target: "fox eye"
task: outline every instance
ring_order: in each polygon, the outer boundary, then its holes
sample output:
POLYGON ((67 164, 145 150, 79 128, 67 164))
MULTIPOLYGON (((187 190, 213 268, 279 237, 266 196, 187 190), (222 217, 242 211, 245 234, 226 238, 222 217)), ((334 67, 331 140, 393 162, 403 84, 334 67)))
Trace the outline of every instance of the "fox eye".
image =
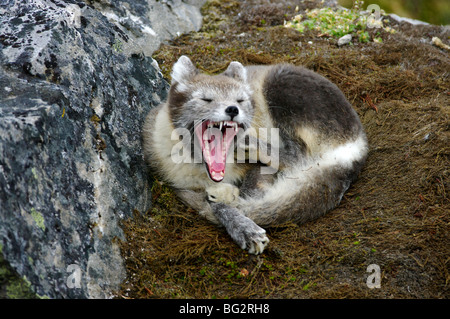
POLYGON ((202 100, 209 103, 210 102, 212 102, 212 99, 205 98, 201 98, 201 100, 202 100))
POLYGON ((244 102, 244 99, 238 99, 237 102, 240 103, 244 102))

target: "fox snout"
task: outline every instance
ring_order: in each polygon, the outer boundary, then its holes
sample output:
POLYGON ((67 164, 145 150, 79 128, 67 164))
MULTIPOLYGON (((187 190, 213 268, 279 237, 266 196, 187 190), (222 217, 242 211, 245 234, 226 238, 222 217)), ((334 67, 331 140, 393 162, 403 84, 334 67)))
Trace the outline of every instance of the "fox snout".
POLYGON ((225 109, 225 113, 230 117, 231 122, 235 116, 236 117, 239 113, 239 108, 236 106, 229 106, 225 109))

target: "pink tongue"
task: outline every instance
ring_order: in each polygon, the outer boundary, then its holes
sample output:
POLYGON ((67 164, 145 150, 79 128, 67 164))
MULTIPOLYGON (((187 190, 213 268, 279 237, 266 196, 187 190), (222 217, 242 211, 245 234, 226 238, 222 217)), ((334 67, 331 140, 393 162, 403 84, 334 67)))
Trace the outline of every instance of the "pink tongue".
POLYGON ((206 163, 211 179, 217 182, 223 180, 225 172, 225 164, 228 150, 234 137, 236 134, 233 129, 228 128, 222 132, 215 128, 211 128, 207 129, 208 122, 204 121, 201 125, 197 126, 195 130, 197 137, 202 147, 203 157, 206 163))
MULTIPOLYGON (((207 163, 209 167, 210 173, 212 176, 212 172, 215 172, 214 176, 220 180, 224 178, 219 174, 225 171, 226 151, 224 155, 222 151, 223 145, 223 138, 216 138, 216 136, 212 136, 212 140, 208 141, 204 141, 205 145, 208 142, 210 151, 210 157, 211 161, 207 163)), ((203 153, 206 160, 207 160, 206 148, 205 146, 203 153)))
POLYGON ((203 157, 206 162, 210 177, 213 181, 219 182, 224 178, 225 169, 226 151, 224 155, 222 150, 224 139, 221 133, 218 129, 212 128, 203 132, 203 140, 202 147, 203 157))

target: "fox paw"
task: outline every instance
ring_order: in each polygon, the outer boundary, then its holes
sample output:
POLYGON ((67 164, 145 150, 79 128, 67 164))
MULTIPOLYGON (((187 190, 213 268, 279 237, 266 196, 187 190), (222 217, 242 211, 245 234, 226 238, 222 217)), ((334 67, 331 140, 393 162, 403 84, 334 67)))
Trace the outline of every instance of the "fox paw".
POLYGON ((234 202, 238 199, 239 195, 239 189, 235 186, 231 184, 224 183, 222 184, 215 185, 206 189, 207 196, 209 201, 211 202, 228 204, 228 205, 234 202))
POLYGON ((252 254, 257 255, 262 253, 269 242, 269 240, 264 231, 264 233, 259 234, 255 234, 247 244, 248 247, 246 248, 250 254, 252 254))
POLYGON ((240 220, 239 224, 233 232, 232 237, 235 241, 242 249, 247 250, 251 254, 257 255, 262 253, 269 242, 270 241, 266 235, 266 231, 260 227, 247 217, 243 217, 244 219, 240 220))

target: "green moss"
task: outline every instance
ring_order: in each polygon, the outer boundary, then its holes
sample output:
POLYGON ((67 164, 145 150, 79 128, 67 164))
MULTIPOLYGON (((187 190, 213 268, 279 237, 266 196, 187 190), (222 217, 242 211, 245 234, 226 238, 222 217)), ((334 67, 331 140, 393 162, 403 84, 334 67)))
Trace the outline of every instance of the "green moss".
POLYGON ((12 299, 22 299, 24 295, 27 292, 28 288, 25 282, 17 280, 14 280, 7 286, 6 291, 7 298, 12 299))
POLYGON ((123 44, 119 39, 115 39, 115 41, 112 45, 113 50, 117 53, 122 53, 123 51, 123 44))
POLYGON ((33 207, 31 210, 31 215, 33 218, 37 226, 43 230, 41 231, 45 231, 46 227, 45 226, 44 218, 42 214, 34 209, 33 207))
POLYGON ((4 259, 1 253, 2 247, 0 247, 0 299, 8 298, 9 299, 32 299, 37 297, 32 290, 30 282, 24 277, 23 279, 12 269, 4 259))
POLYGON ((359 33, 359 42, 364 43, 366 43, 370 41, 370 36, 368 32, 366 31, 359 33))
POLYGON ((38 176, 37 171, 35 167, 34 166, 31 170, 34 178, 37 180, 38 180, 38 176))
MULTIPOLYGON (((376 28, 390 33, 391 28, 385 28, 382 21, 375 20, 373 16, 362 15, 358 10, 354 9, 350 10, 343 9, 321 8, 320 9, 306 10, 304 16, 300 14, 295 16, 291 21, 285 23, 285 27, 293 28, 302 33, 307 29, 318 31, 320 37, 326 36, 339 38, 347 34, 351 34, 357 37, 361 43, 366 43, 371 41, 371 38, 367 29, 367 25, 376 25, 376 28)), ((380 42, 381 37, 374 37, 373 41, 380 42)))

